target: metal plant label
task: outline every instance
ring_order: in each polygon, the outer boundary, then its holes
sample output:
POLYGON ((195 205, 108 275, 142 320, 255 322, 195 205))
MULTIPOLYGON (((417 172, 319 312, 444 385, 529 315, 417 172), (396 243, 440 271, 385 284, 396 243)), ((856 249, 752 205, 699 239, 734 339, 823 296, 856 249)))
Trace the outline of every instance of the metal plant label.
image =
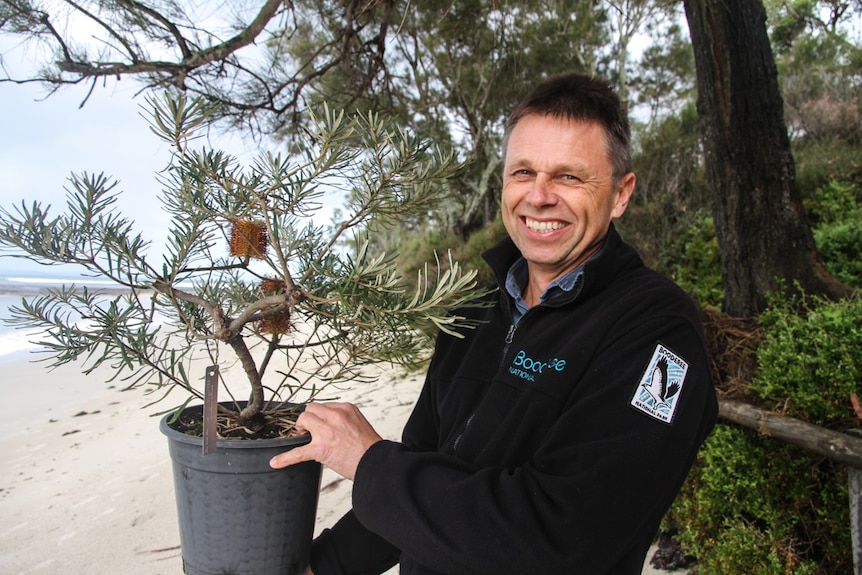
POLYGON ((204 396, 203 439, 203 454, 206 455, 215 451, 217 442, 218 378, 219 369, 217 365, 213 365, 206 368, 204 396))

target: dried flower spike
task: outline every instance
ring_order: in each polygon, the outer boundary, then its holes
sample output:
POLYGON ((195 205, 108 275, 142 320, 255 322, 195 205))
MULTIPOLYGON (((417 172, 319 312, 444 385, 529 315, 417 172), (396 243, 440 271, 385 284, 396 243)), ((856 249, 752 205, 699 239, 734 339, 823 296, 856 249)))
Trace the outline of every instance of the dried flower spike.
MULTIPOLYGON (((290 329, 290 321, 291 315, 289 308, 274 315, 265 318, 260 321, 258 325, 259 332, 276 335, 286 334, 290 329)), ((283 280, 275 278, 263 278, 260 285, 261 291, 265 296, 283 294, 286 292, 286 286, 283 280)))
POLYGON ((260 286, 261 288, 261 292, 266 296, 280 294, 285 292, 285 283, 283 280, 275 278, 264 278, 261 282, 260 286))
POLYGON ((266 253, 268 242, 268 236, 264 225, 260 223, 247 220, 239 220, 234 222, 231 231, 229 246, 231 256, 246 257, 257 259, 263 259, 266 253))
POLYGON ((259 332, 275 335, 281 335, 289 332, 291 327, 291 310, 288 308, 280 312, 260 320, 258 326, 259 332))

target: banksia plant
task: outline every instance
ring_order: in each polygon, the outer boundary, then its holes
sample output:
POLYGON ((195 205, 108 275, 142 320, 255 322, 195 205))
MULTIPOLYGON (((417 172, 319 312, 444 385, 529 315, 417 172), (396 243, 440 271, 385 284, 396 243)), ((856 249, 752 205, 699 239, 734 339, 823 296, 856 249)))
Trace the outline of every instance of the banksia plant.
POLYGON ((456 334, 472 326, 452 311, 475 300, 474 272, 466 273, 451 259, 434 277, 420 276, 417 289, 408 290, 396 267, 393 253, 374 253, 368 238, 375 229, 429 213, 440 199, 448 179, 460 168, 453 156, 371 114, 350 117, 327 109, 310 119, 310 128, 295 157, 263 153, 248 167, 222 151, 191 147, 197 130, 204 126, 209 111, 202 102, 166 96, 148 100, 153 133, 172 145, 174 155, 166 169, 159 172, 163 206, 171 217, 171 227, 165 243, 153 246, 134 230, 134 222, 116 211, 117 183, 102 175, 72 175, 65 214, 52 214, 37 201, 0 209, 0 248, 5 254, 45 263, 77 264, 87 275, 108 278, 127 292, 112 296, 70 286, 23 301, 12 309, 12 324, 39 329, 51 367, 81 359, 85 372, 106 365, 130 388, 142 388, 158 399, 175 398, 169 412, 205 395, 202 375, 208 365, 222 366, 221 375, 237 364, 244 375, 244 392, 235 389, 236 381, 221 381, 236 401, 221 409, 222 433, 229 427, 253 435, 271 421, 284 428, 282 402, 302 403, 316 399, 333 384, 362 385, 368 376, 362 367, 375 362, 413 363, 428 356, 428 325, 456 334), (341 220, 328 227, 316 224, 313 215, 322 208, 322 189, 336 185, 350 191, 341 220))

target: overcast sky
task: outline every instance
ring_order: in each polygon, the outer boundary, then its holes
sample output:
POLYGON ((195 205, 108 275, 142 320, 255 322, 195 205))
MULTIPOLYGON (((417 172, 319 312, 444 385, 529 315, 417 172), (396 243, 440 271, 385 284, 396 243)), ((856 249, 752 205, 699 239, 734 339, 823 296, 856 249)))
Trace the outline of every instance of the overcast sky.
MULTIPOLYGON (((160 188, 155 177, 156 172, 164 167, 169 158, 170 147, 152 134, 140 108, 145 102, 144 95, 134 96, 138 85, 129 77, 120 82, 109 81, 108 86, 98 86, 82 109, 78 107, 87 94, 85 86, 71 86, 45 99, 45 89, 35 84, 27 85, 0 83, 0 102, 3 112, 0 146, 0 205, 7 209, 25 199, 28 204, 35 200, 52 205, 56 213, 65 209, 65 191, 70 173, 103 173, 118 181, 122 194, 117 202, 124 215, 136 222, 135 228, 154 243, 152 250, 164 243, 168 223, 157 197, 160 188)), ((236 136, 215 135, 210 144, 247 158, 255 153, 257 146, 236 136)), ((0 272, 35 268, 34 264, 22 260, 3 257, 0 261, 0 272)))
MULTIPOLYGON (((89 89, 89 84, 66 87, 48 98, 45 88, 36 84, 19 85, 0 82, 0 104, 3 112, 0 127, 0 205, 7 209, 21 200, 49 203, 61 209, 65 202, 65 188, 72 172, 103 173, 119 181, 123 196, 117 201, 123 213, 137 222, 137 228, 148 238, 163 245, 167 227, 167 219, 156 198, 159 188, 154 176, 156 171, 164 167, 169 158, 169 147, 152 134, 145 119, 140 116, 140 105, 146 103, 143 95, 134 96, 141 84, 131 77, 118 80, 111 78, 99 83, 83 108, 79 108, 89 89)), ((42 45, 22 43, 18 37, 0 34, 0 53, 5 74, 19 79, 31 76, 42 63, 51 59, 42 45)), ((253 145, 244 144, 238 137, 230 139, 225 137, 211 143, 235 154, 252 151, 253 145)), ((72 16, 69 20, 59 19, 54 26, 75 26, 79 37, 92 24, 89 20, 72 16)), ((30 267, 23 260, 0 258, 0 271, 30 267)), ((198 8, 220 15, 231 6, 203 2, 198 8)), ((199 16, 205 21, 209 17, 205 13, 199 16)))
MULTIPOLYGON (((65 199, 65 188, 71 172, 104 172, 119 180, 124 193, 122 200, 123 206, 146 231, 165 227, 165 219, 152 200, 156 191, 153 174, 168 158, 168 148, 148 133, 148 128, 130 94, 97 89, 84 109, 77 109, 86 92, 76 86, 42 101, 44 90, 34 85, 18 85, 3 83, 0 87, 0 100, 5 113, 0 143, 0 203, 6 209, 24 199, 29 204, 35 200, 62 209, 65 199)), ((22 265, 20 261, 2 258, 0 266, 14 269, 22 265)))

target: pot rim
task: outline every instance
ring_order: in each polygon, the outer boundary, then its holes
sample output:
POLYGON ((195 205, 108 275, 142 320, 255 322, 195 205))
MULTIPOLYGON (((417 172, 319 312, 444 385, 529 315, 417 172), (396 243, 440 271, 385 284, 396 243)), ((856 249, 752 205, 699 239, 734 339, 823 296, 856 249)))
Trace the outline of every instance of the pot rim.
MULTIPOLYGON (((217 447, 235 449, 260 449, 269 447, 290 446, 296 446, 306 444, 312 440, 309 433, 297 436, 263 439, 231 439, 219 438, 216 443, 217 447)), ((160 420, 159 427, 160 431, 170 439, 181 442, 203 447, 203 436, 189 435, 171 428, 168 424, 168 420, 177 412, 173 411, 163 416, 160 420)), ((199 404, 184 407, 181 411, 203 411, 203 404, 199 404)), ((220 402, 220 405, 243 405, 247 402, 220 402)), ((298 404, 285 403, 284 405, 292 406, 298 404)))

